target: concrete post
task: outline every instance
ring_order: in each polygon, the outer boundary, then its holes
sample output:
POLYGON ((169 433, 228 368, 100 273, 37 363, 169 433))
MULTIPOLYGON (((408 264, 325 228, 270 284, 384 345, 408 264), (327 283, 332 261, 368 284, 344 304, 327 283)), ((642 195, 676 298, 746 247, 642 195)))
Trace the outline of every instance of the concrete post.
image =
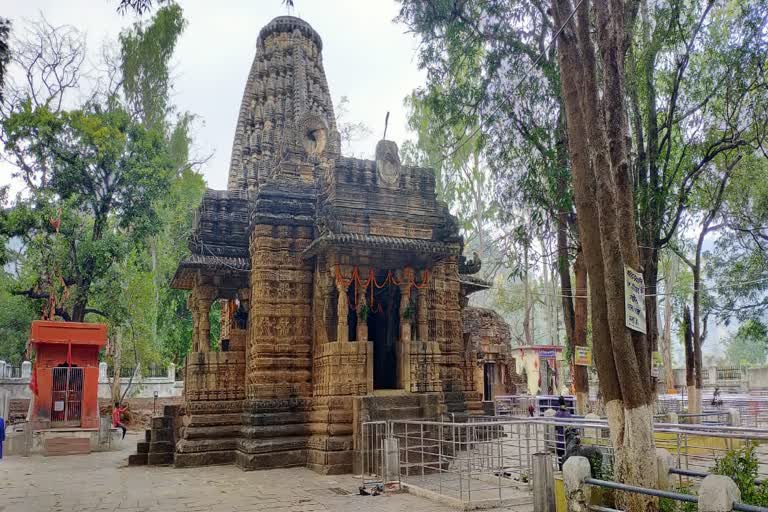
POLYGON ((32 363, 29 361, 25 361, 21 363, 21 378, 24 379, 31 379, 32 377, 32 363))
POLYGON ((740 502, 741 498, 739 489, 732 479, 726 476, 718 475, 708 475, 701 483, 698 494, 698 512, 729 512, 733 510, 733 504, 740 502))
POLYGON ((678 413, 674 412, 670 412, 668 415, 668 419, 669 423, 674 424, 679 424, 679 418, 678 413))
POLYGON ((9 417, 10 407, 10 391, 6 390, 0 390, 0 417, 7 421, 9 417))
POLYGON ((167 377, 170 382, 175 382, 176 376, 176 368, 174 363, 169 363, 167 367, 167 377))
POLYGON ((32 363, 29 361, 23 361, 21 367, 21 378, 24 379, 31 379, 32 367, 32 363))
POLYGON ((2 379, 6 378, 6 368, 7 364, 6 361, 2 360, 0 360, 0 379, 2 379))
MULTIPOLYGON (((546 427, 545 446, 546 444, 546 440, 551 440, 549 441, 553 444, 549 445, 557 448, 558 442, 556 427, 552 425, 547 425, 546 427)), ((546 409, 543 414, 544 417, 550 419, 554 419, 557 412, 553 409, 546 409)))
POLYGON ((717 386, 718 376, 717 371, 717 367, 709 367, 708 370, 708 378, 707 380, 709 385, 713 387, 717 386))
POLYGON ((658 473, 657 480, 658 478, 658 489, 663 490, 671 490, 669 470, 674 466, 674 460, 671 454, 666 449, 660 448, 656 448, 657 469, 658 473))
POLYGON ((740 410, 734 408, 728 408, 728 426, 741 426, 740 410))
POLYGON ((533 456, 533 470, 534 512, 555 512, 554 489, 552 461, 549 453, 535 453, 533 456))
POLYGON ((567 459, 563 467, 563 480, 565 489, 567 506, 568 512, 588 512, 591 496, 591 487, 583 482, 592 475, 589 461, 586 457, 578 456, 572 456, 567 459))
POLYGON ((100 383, 108 383, 109 381, 107 373, 108 369, 108 364, 105 362, 100 362, 99 365, 99 374, 98 379, 100 383))
POLYGON ((385 484, 395 482, 399 482, 400 475, 399 460, 399 443, 397 438, 393 437, 387 437, 382 440, 384 456, 384 476, 385 484))

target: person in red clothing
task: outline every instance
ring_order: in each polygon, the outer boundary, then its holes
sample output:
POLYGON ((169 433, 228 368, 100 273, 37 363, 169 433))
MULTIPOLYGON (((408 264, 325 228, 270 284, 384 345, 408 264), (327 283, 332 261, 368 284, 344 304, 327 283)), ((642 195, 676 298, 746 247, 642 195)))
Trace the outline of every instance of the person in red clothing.
POLYGON ((113 427, 120 428, 122 429, 122 438, 124 438, 126 434, 127 428, 121 421, 120 415, 127 410, 127 406, 120 407, 120 402, 115 402, 112 414, 113 427))

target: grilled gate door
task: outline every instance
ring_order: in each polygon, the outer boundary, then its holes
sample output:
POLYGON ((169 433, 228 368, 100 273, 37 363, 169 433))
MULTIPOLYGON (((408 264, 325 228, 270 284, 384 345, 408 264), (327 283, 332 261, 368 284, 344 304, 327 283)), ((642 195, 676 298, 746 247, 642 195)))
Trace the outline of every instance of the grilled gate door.
POLYGON ((76 427, 80 426, 82 407, 83 383, 83 369, 75 367, 58 367, 53 369, 52 400, 51 422, 52 426, 61 426, 76 427))

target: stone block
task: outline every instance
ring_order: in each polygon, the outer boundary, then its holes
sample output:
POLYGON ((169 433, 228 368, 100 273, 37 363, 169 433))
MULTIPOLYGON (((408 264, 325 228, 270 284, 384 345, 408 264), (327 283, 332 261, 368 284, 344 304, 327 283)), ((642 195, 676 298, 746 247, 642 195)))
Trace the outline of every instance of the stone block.
POLYGON ((150 465, 169 465, 174 464, 174 452, 166 453, 156 453, 150 452, 148 455, 148 459, 147 463, 150 465))
POLYGON ((307 450, 301 448, 300 450, 280 451, 261 453, 246 453, 239 451, 236 454, 236 462, 237 466, 244 470, 253 470, 283 468, 305 466, 307 462, 307 450))
POLYGON ((160 441, 156 442, 150 442, 149 447, 149 453, 173 453, 175 448, 174 443, 166 441, 160 441))
POLYGON ((138 442, 137 445, 137 453, 141 454, 145 454, 149 452, 149 447, 150 443, 145 441, 143 442, 138 442))
POLYGON ((701 483, 698 494, 698 508, 699 512, 730 512, 733 508, 733 504, 741 500, 740 492, 737 486, 733 480, 726 476, 709 474, 701 483))
POLYGON ((151 438, 150 442, 174 442, 174 433, 172 429, 152 429, 151 438))
POLYGON ((174 426, 174 422, 172 417, 160 416, 156 416, 158 417, 153 417, 151 421, 151 425, 152 429, 170 429, 172 430, 174 426))
POLYGON ((231 464, 235 462, 235 450, 224 450, 222 451, 208 451, 196 453, 176 453, 173 462, 175 467, 179 468, 188 467, 195 467, 213 465, 218 465, 231 464))
POLYGON ((137 453, 135 454, 130 454, 128 460, 128 464, 133 466, 142 465, 147 465, 148 461, 148 453, 137 453))

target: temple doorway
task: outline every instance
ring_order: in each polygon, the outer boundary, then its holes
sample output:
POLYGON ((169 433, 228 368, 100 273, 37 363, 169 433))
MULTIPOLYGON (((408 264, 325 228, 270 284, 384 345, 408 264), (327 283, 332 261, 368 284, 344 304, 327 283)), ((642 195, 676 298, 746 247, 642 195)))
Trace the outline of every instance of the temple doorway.
MULTIPOLYGON (((373 287, 373 300, 367 320, 368 330, 368 339, 373 342, 373 355, 374 359, 373 370, 374 389, 398 389, 398 354, 397 345, 399 340, 400 326, 400 290, 398 286, 389 285, 378 288, 371 283, 365 296, 371 297, 371 287, 373 287)), ((381 275, 376 275, 376 281, 383 282, 386 278, 386 271, 381 275)))

